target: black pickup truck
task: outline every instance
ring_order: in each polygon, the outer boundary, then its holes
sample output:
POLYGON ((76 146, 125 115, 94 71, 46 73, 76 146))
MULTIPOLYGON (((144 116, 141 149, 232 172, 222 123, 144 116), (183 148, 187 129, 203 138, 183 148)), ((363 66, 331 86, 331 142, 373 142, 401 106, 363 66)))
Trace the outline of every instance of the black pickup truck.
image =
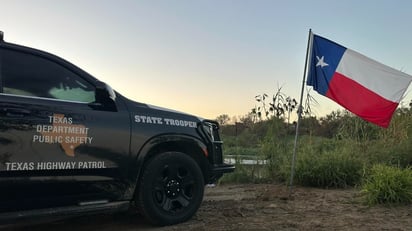
POLYGON ((206 120, 190 115, 133 101, 124 97, 104 83, 72 64, 54 55, 31 48, 5 42, 0 31, 0 221, 8 221, 25 218, 54 215, 58 216, 88 214, 96 212, 124 211, 135 205, 150 222, 160 225, 169 225, 185 221, 191 218, 201 204, 205 185, 217 181, 224 173, 233 171, 235 166, 224 164, 222 156, 222 142, 219 136, 219 124, 213 121, 206 120))

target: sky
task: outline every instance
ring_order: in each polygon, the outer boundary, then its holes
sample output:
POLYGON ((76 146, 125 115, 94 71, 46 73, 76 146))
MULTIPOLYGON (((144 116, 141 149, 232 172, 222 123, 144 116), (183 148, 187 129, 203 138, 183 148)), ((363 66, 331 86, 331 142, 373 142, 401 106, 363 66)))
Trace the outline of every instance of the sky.
MULTIPOLYGON (((320 35, 396 69, 412 74, 412 33, 410 29, 412 1, 406 0, 310 0, 271 1, 265 0, 75 0, 66 1, 44 0, 0 0, 0 30, 4 32, 6 41, 44 50, 59 56, 73 63, 102 81, 106 82, 123 95, 135 101, 182 111, 205 118, 215 119, 218 115, 243 116, 256 106, 255 96, 264 93, 274 95, 280 86, 283 93, 298 100, 301 91, 309 29, 320 35)), ((342 107, 311 90, 311 94, 319 103, 312 108, 315 115, 320 117, 342 107)), ((407 104, 412 98, 412 93, 409 89, 403 102, 407 104)))

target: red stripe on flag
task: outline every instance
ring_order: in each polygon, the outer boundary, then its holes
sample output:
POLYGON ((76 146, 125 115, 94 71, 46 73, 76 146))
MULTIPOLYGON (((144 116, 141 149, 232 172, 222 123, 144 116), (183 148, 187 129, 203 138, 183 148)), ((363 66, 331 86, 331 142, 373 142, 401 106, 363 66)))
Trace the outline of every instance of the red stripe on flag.
POLYGON ((348 110, 367 121, 371 122, 383 127, 388 127, 393 113, 399 104, 386 99, 356 82, 339 73, 335 73, 330 82, 328 91, 326 92, 326 96, 335 101, 348 110))

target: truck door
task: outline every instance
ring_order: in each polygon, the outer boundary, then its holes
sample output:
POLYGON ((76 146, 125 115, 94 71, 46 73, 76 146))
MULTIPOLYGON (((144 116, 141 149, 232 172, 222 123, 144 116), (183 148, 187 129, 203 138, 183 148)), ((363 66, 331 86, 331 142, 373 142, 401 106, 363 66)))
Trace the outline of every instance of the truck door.
POLYGON ((64 62, 51 55, 45 55, 4 48, 0 48, 0 77, 1 81, 0 106, 0 209, 7 211, 31 208, 71 205, 89 201, 106 200, 115 200, 121 198, 128 183, 125 178, 127 170, 127 160, 129 156, 130 130, 130 121, 129 114, 119 101, 107 106, 96 103, 96 88, 95 81, 64 62))

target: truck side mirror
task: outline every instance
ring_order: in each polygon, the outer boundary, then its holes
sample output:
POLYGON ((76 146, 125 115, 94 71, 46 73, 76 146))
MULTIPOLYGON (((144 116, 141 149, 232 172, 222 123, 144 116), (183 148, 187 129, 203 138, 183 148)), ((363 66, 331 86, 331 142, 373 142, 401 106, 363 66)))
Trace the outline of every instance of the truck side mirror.
POLYGON ((116 97, 116 95, 114 91, 110 86, 103 82, 99 81, 96 84, 96 101, 99 102, 103 101, 104 102, 110 99, 113 101, 115 101, 116 97))
POLYGON ((116 108, 115 104, 116 96, 115 92, 114 91, 110 86, 103 82, 99 81, 97 81, 95 87, 96 87, 95 94, 95 106, 100 105, 104 108, 111 110, 115 110, 116 108))

